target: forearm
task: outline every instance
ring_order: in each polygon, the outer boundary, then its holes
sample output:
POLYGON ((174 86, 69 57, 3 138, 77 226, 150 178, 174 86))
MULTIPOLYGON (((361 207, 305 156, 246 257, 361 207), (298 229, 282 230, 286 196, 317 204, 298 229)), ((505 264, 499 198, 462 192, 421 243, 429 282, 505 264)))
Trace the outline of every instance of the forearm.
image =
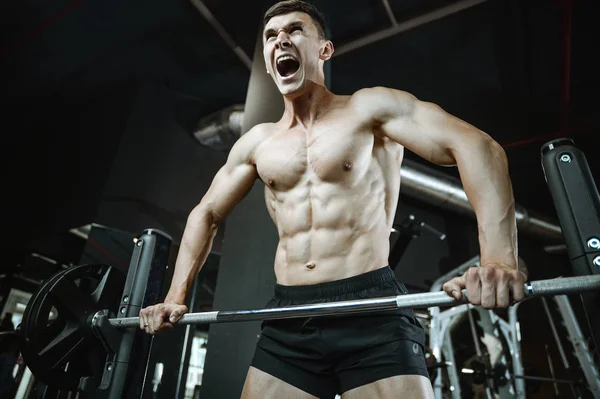
POLYGON ((171 303, 184 304, 187 294, 195 279, 205 262, 211 250, 214 238, 217 232, 217 225, 215 220, 211 213, 206 211, 201 208, 196 208, 190 214, 187 221, 176 262, 174 273, 169 291, 164 301, 171 303))
POLYGON ((497 143, 487 139, 468 144, 468 149, 459 150, 455 155, 464 189, 477 217, 479 241, 482 265, 490 263, 498 263, 516 268, 518 251, 517 246, 517 233, 515 209, 515 205, 511 183, 508 171, 508 165, 504 151, 497 143))

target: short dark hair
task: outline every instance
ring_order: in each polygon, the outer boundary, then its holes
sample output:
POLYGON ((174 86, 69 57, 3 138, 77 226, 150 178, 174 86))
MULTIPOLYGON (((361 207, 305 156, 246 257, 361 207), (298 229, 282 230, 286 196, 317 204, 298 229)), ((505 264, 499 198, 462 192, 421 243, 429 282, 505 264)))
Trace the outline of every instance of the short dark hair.
POLYGON ((263 21, 263 29, 271 18, 277 16, 295 12, 300 12, 308 14, 313 21, 318 31, 320 39, 324 39, 326 36, 326 25, 324 16, 314 5, 302 0, 285 0, 277 3, 270 7, 265 13, 263 21))

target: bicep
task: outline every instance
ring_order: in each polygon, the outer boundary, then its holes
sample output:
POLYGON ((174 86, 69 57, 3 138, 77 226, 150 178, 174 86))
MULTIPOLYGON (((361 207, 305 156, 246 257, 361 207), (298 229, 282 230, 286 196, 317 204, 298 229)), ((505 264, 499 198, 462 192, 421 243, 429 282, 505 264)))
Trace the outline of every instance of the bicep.
POLYGON ((251 189, 257 177, 257 173, 254 165, 247 163, 231 165, 226 164, 218 171, 209 188, 198 207, 208 212, 219 221, 223 220, 233 209, 248 193, 251 189))
POLYGON ((216 174, 208 190, 196 208, 201 213, 207 213, 218 222, 224 219, 233 209, 249 192, 258 176, 256 168, 252 161, 252 154, 260 138, 255 134, 248 132, 237 141, 231 150, 226 163, 216 174))

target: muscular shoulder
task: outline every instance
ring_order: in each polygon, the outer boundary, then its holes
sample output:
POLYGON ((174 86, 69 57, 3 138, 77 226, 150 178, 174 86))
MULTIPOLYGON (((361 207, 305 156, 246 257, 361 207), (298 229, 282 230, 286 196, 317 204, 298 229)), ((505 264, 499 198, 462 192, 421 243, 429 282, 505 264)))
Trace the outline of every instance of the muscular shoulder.
POLYGON ((261 123, 253 127, 240 138, 240 140, 243 139, 246 141, 254 143, 257 145, 259 144, 271 135, 275 129, 275 123, 261 123))
POLYGON ((274 123, 264 123, 256 125, 238 139, 232 148, 229 156, 240 163, 249 163, 254 164, 254 154, 257 147, 266 139, 271 135, 274 130, 274 123))
POLYGON ((414 109, 417 99, 411 94, 405 91, 398 90, 380 86, 367 88, 359 90, 353 94, 350 101, 350 105, 356 113, 370 120, 383 121, 392 118, 411 114, 414 109))

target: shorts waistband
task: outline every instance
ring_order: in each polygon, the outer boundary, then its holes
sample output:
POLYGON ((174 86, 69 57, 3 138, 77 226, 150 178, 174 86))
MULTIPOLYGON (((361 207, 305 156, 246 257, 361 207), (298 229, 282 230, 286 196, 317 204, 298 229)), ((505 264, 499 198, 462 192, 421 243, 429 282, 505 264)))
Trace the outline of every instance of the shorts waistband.
POLYGON ((394 281, 396 277, 394 272, 388 265, 379 269, 355 276, 339 280, 311 285, 295 286, 287 286, 275 284, 275 297, 279 299, 298 301, 316 300, 335 297, 375 287, 383 283, 394 281))

